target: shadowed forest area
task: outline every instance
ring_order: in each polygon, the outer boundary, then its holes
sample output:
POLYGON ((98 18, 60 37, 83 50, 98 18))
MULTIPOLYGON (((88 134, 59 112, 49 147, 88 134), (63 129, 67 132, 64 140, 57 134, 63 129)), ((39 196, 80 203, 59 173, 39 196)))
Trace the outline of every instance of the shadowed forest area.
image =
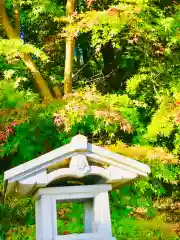
MULTIPOLYGON (((35 0, 0 0, 0 190, 3 196, 3 172, 70 142, 72 137, 79 133, 87 136, 89 141, 113 151, 150 165, 152 171, 148 179, 143 179, 110 193, 113 236, 120 240, 126 239, 147 240, 176 240, 180 238, 180 5, 178 0, 35 0)), ((30 199, 7 198, 4 203, 2 195, 0 207, 0 239, 15 240, 35 240, 35 225, 34 202, 30 199)), ((72 232, 82 232, 82 206, 70 203, 57 205, 58 225, 59 234, 68 234, 72 232)))

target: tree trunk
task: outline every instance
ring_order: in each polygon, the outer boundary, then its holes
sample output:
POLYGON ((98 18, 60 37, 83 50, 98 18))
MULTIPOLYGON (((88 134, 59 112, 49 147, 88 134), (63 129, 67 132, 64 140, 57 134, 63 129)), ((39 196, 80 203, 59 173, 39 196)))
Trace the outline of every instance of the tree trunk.
POLYGON ((72 79, 73 65, 74 49, 74 41, 75 43, 74 39, 66 39, 66 53, 65 64, 64 81, 64 94, 67 94, 72 92, 72 79))
POLYGON ((14 1, 13 6, 14 4, 14 8, 15 22, 15 29, 18 35, 20 36, 20 8, 19 4, 14 1))
POLYGON ((116 58, 115 55, 114 49, 111 42, 107 42, 103 47, 102 45, 101 50, 103 58, 104 65, 103 70, 104 78, 105 82, 103 84, 105 85, 105 89, 104 87, 103 92, 107 92, 107 91, 120 89, 121 83, 121 77, 119 74, 119 63, 116 58))
MULTIPOLYGON (((75 41, 74 37, 70 36, 72 37, 67 38, 69 37, 66 38, 66 50, 65 63, 64 80, 64 94, 67 94, 72 92, 72 79, 73 67, 74 49, 75 45, 75 41)), ((70 17, 75 10, 75 0, 67 0, 66 9, 66 16, 70 17)))
MULTIPOLYGON (((22 60, 32 74, 34 78, 34 82, 43 98, 46 99, 52 99, 53 97, 46 82, 43 78, 41 74, 34 63, 32 58, 29 54, 23 53, 19 53, 19 55, 22 60)), ((6 13, 5 2, 4 0, 0 0, 0 16, 2 24, 9 39, 19 39, 20 41, 19 33, 14 29, 10 23, 9 19, 6 13)))
POLYGON ((34 82, 37 88, 44 99, 52 99, 53 97, 49 89, 48 85, 44 79, 43 78, 41 74, 34 63, 34 62, 32 58, 29 54, 19 53, 19 55, 22 60, 26 66, 30 71, 32 74, 35 80, 34 82))

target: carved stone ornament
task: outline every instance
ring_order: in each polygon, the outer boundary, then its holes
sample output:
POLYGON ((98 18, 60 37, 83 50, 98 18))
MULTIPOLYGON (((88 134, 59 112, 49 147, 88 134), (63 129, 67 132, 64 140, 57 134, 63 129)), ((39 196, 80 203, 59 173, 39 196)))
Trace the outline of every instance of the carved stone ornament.
POLYGON ((83 154, 78 154, 74 156, 72 156, 69 168, 75 172, 76 173, 80 173, 78 174, 84 175, 91 171, 91 168, 88 163, 86 156, 83 154))
MULTIPOLYGON (((64 178, 78 178, 91 176, 99 176, 105 179, 105 183, 111 184, 114 189, 126 182, 134 181, 136 178, 147 177, 151 171, 149 166, 130 158, 110 151, 102 147, 89 143, 88 142, 86 136, 78 135, 73 137, 71 142, 34 159, 9 170, 4 173, 4 196, 12 196, 21 197, 30 196, 40 188, 45 188, 52 183, 51 182, 60 180, 64 178), (70 158, 70 163, 68 168, 67 166, 70 158), (94 166, 94 164, 98 164, 98 166, 94 166)), ((98 179, 96 184, 99 184, 98 179)))

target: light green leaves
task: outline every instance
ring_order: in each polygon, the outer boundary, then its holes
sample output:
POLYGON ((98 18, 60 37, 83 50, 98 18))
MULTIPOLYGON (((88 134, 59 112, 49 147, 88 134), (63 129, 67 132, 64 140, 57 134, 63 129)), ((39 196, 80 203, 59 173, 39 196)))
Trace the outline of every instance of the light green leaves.
POLYGON ((16 39, 6 40, 8 39, 1 39, 0 42, 0 55, 9 56, 19 57, 18 56, 18 54, 21 53, 29 53, 33 54, 38 58, 39 58, 43 61, 47 61, 48 59, 48 58, 45 53, 31 44, 24 44, 23 41, 16 39))
POLYGON ((127 92, 129 92, 131 94, 135 94, 137 92, 138 88, 139 87, 142 82, 143 84, 143 82, 148 80, 148 74, 143 74, 139 73, 141 74, 137 74, 132 77, 132 78, 127 81, 127 92))

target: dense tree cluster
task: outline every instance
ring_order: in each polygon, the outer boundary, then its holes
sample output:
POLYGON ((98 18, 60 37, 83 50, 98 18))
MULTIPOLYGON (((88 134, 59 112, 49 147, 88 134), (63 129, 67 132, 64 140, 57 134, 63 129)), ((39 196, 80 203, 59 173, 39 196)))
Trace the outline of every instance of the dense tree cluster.
MULTIPOLYGON (((180 5, 178 1, 164 0, 69 0, 65 1, 57 0, 0 0, 0 171, 2 175, 4 171, 52 150, 69 142, 74 134, 81 133, 87 136, 90 141, 103 146, 111 150, 147 163, 151 166, 152 172, 148 179, 126 186, 119 190, 112 192, 111 199, 113 234, 119 239, 178 239, 180 218, 179 219, 180 195, 180 111, 180 5)), ((31 199, 20 200, 14 199, 8 199, 6 203, 0 205, 0 239, 35 239, 34 216, 34 204, 31 199)), ((81 207, 73 204, 58 205, 58 225, 59 233, 66 234, 73 231, 80 232, 83 228, 75 221, 67 224, 69 218, 76 219, 81 213, 81 207)))

